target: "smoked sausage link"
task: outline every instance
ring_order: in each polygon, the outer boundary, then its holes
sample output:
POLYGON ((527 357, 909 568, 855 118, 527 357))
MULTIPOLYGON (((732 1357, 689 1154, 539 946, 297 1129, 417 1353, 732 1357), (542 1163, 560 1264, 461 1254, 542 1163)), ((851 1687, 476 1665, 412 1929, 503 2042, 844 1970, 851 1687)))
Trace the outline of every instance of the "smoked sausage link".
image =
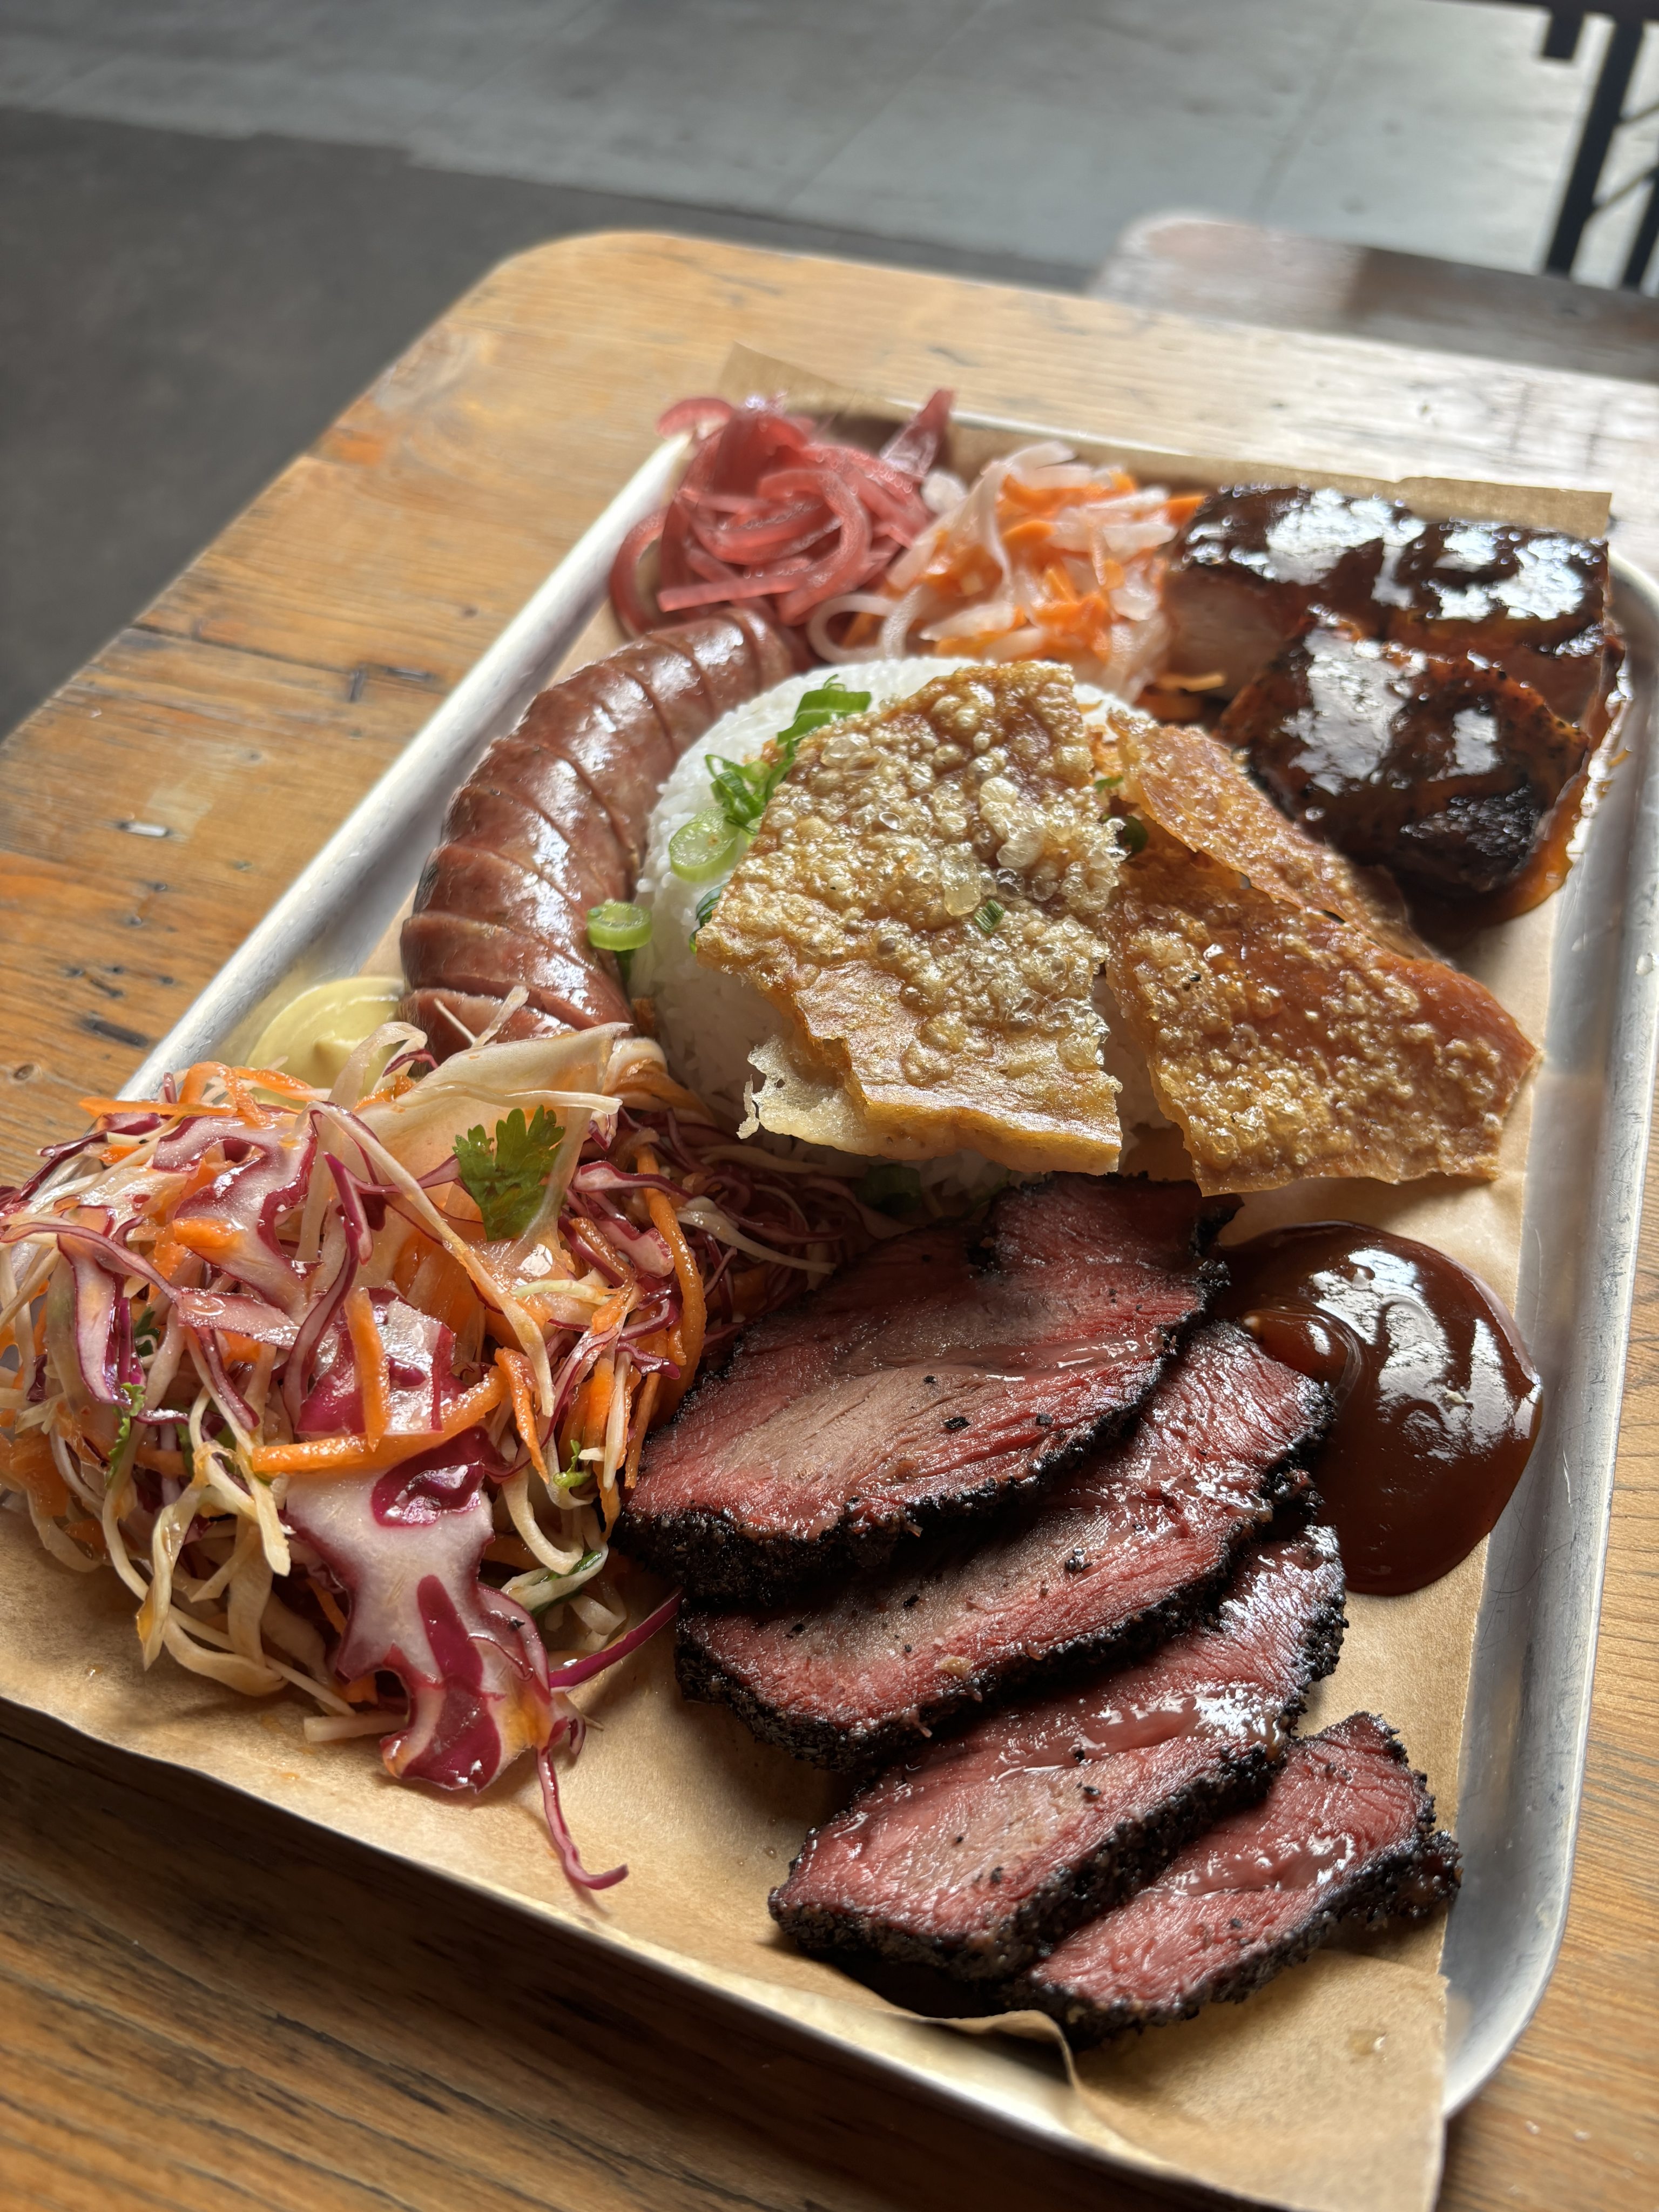
POLYGON ((409 990, 399 1012, 424 1030, 434 1055, 447 1058, 495 1019, 506 994, 521 984, 530 995, 497 1034, 508 1038, 555 1033, 630 1018, 616 960, 587 943, 587 913, 596 903, 629 897, 643 857, 649 816, 664 782, 681 755, 722 715, 793 672, 791 648, 781 633, 756 612, 737 609, 644 635, 540 693, 510 734, 495 741, 449 805, 440 842, 425 866, 400 943, 409 990))

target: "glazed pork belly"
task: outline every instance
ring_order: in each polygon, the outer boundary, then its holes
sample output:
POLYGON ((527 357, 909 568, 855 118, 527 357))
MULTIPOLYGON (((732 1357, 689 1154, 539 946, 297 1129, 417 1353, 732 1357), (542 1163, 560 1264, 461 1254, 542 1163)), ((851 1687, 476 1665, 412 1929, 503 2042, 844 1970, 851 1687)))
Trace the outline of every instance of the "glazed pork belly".
POLYGON ((1483 660, 1466 654, 1449 659, 1364 635, 1351 625, 1320 623, 1297 637, 1231 702, 1216 734, 1244 751, 1253 772, 1286 815, 1358 862, 1384 866, 1412 886, 1451 900, 1483 896, 1511 884, 1528 864, 1545 822, 1587 753, 1583 732, 1553 713, 1536 691, 1483 660))
POLYGON ((1188 519, 1172 551, 1164 600, 1173 633, 1170 671, 1179 675, 1219 674, 1221 696, 1229 697, 1254 678, 1291 638, 1319 616, 1348 620, 1365 633, 1442 654, 1476 653, 1537 690, 1561 720, 1582 722, 1598 696, 1607 674, 1608 572, 1606 544, 1544 529, 1462 520, 1428 522, 1395 501, 1324 489, 1233 487, 1212 492, 1188 519))
POLYGON ((1455 1843, 1434 1827, 1434 1802, 1392 1730, 1374 1715, 1360 1712, 1311 1738, 1294 1741, 1261 1803, 1231 1815, 1185 1847, 1158 1878, 1127 1901, 1075 1930, 1016 1988, 1012 1999, 1051 2013, 1075 2043, 1096 2042, 1127 2030, 1188 2017, 1206 2002, 1240 2000, 1327 1941, 1344 1917, 1423 1917, 1450 1897, 1460 1876, 1455 1843))
POLYGON ((1119 1427, 1142 1403, 1174 1348, 1224 1275, 1204 1254, 1233 1205, 1204 1200, 1191 1185, 1066 1175, 1004 1193, 983 1224, 961 1221, 913 1231, 879 1245, 831 1281, 748 1329, 728 1370, 701 1384, 671 1425, 650 1439, 617 1535, 629 1552, 682 1582, 692 1600, 770 1604, 830 1575, 887 1555, 902 1535, 988 1510, 1042 1483, 1119 1427))
POLYGON ((969 1978, 1006 1978, 1069 1929, 1128 1893, 1188 1838, 1266 1790, 1310 1685, 1334 1666, 1343 1627, 1343 1575, 1333 1531, 1317 1528, 1258 1547, 1237 1573, 1216 1623, 1176 1638, 1144 1664, 1104 1675, 1085 1688, 1019 1704, 885 1771, 811 1837, 769 1905, 778 1923, 808 1951, 872 1954, 943 1966, 969 1978))
POLYGON ((1319 1386, 1268 1358, 1242 1329, 1219 1322, 1203 1328, 1153 1396, 1133 1435, 1091 1457, 1041 1498, 1014 1527, 975 1547, 924 1546, 813 1609, 682 1615, 678 1640, 678 1677, 687 1697, 730 1703, 756 1735, 822 1765, 858 1770, 905 1753, 939 1726, 1024 1689, 1059 1683, 1146 1651, 1200 1619, 1224 1584, 1237 1556, 1285 1499, 1306 1489, 1300 1462, 1327 1425, 1329 1400, 1319 1386))
POLYGON ((1187 676, 1219 672, 1222 695, 1229 697, 1255 677, 1316 611, 1352 621, 1369 631, 1381 627, 1376 594, 1419 523, 1397 502, 1305 488, 1232 487, 1212 493, 1188 520, 1173 550, 1164 587, 1164 607, 1173 631, 1170 670, 1187 676))
POLYGON ((1454 520, 1427 523, 1400 555, 1393 591, 1388 594, 1387 632, 1394 641, 1440 653, 1475 653, 1539 692, 1554 714, 1569 722, 1583 722, 1602 684, 1607 635, 1608 561, 1605 543, 1578 540, 1556 532, 1492 523, 1454 520))

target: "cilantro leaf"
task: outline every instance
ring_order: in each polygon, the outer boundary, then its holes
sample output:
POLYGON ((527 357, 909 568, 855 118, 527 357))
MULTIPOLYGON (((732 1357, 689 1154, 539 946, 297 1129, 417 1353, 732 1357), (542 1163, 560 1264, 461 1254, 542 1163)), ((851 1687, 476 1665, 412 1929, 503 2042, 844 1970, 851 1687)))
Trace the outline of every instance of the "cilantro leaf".
POLYGON ((462 1184, 480 1208, 487 1242, 495 1242, 522 1235, 535 1218, 553 1167, 562 1133, 558 1123, 549 1119, 544 1107, 538 1106, 527 1126, 522 1109, 516 1109, 496 1124, 493 1144, 481 1124, 455 1140, 455 1157, 462 1184))

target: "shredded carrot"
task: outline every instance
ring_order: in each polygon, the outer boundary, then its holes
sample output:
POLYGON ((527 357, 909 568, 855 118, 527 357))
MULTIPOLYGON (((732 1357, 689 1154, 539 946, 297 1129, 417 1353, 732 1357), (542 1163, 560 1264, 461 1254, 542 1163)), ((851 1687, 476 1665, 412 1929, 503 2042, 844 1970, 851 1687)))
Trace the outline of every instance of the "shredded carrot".
POLYGON ((345 1686, 342 1693, 348 1703, 373 1705, 379 1701, 379 1687, 375 1677, 371 1674, 358 1677, 345 1686))
POLYGON ((391 1417, 389 1364, 368 1287, 359 1282, 346 1296, 344 1312, 358 1379, 365 1435, 371 1445, 377 1445, 387 1433, 391 1417))
POLYGON ((181 1451, 141 1443, 136 1447, 135 1458, 138 1464, 152 1471, 179 1480, 183 1480, 185 1474, 185 1459, 181 1451))
POLYGON ((447 1250, 428 1241, 428 1249, 402 1292, 409 1304, 459 1334, 478 1301, 476 1290, 461 1263, 447 1250))
POLYGON ((568 1224, 568 1232, 574 1243, 586 1245, 590 1254, 606 1266, 631 1271, 631 1265, 594 1224, 581 1218, 574 1218, 568 1224))
POLYGON ((310 1575, 307 1578, 311 1590, 325 1616, 337 1633, 343 1635, 347 1628, 346 1619, 332 1594, 318 1577, 310 1575))
POLYGON ((316 1088, 273 1068, 247 1068, 236 1071, 242 1085, 266 1089, 302 1103, 309 1103, 319 1096, 316 1088))
POLYGON ((614 1355, 608 1355, 597 1362, 589 1379, 590 1387, 584 1426, 584 1443, 590 1447, 602 1447, 609 1416, 614 1378, 614 1355))
POLYGON ((516 1428, 534 1467, 545 1481, 548 1470, 540 1441, 529 1363, 522 1353, 502 1346, 495 1351, 495 1365, 505 1376, 510 1392, 516 1428))
POLYGON ((30 1430, 18 1435, 8 1451, 0 1439, 0 1477, 25 1489, 43 1516, 54 1519, 67 1509, 70 1500, 68 1490, 57 1467, 47 1437, 40 1430, 30 1430))
POLYGON ((506 1387, 499 1370, 485 1376, 452 1406, 439 1429, 432 1431, 386 1436, 376 1443, 364 1434, 338 1436, 287 1444, 254 1445, 249 1451, 249 1465, 257 1474, 325 1475, 384 1472, 453 1437, 481 1421, 501 1401, 506 1387))
POLYGON ((234 1250, 243 1232, 233 1225, 206 1216, 191 1216, 181 1222, 175 1219, 169 1226, 169 1239, 187 1252, 215 1261, 234 1250))
POLYGON ((1002 534, 1005 546, 1010 550, 1020 550, 1026 546, 1046 547, 1051 534, 1051 525, 1046 519, 1032 516, 1005 528, 1002 534))
POLYGON ((630 1441, 625 1462, 624 1477, 625 1488, 631 1490, 636 1480, 643 1444, 651 1420, 661 1380, 660 1371, 655 1370, 646 1377, 633 1411, 630 1441))
POLYGON ((516 1535, 495 1536, 485 1545, 483 1557, 495 1563, 507 1565, 520 1571, 531 1571, 539 1564, 527 1546, 516 1535))
POLYGON ((621 1095, 625 1101, 629 1092, 641 1092, 695 1119, 700 1125, 709 1125, 709 1111, 702 1100, 652 1065, 629 1068, 621 1095))
MULTIPOLYGON (((654 1227, 669 1248, 681 1292, 683 1358, 679 1379, 670 1382, 665 1393, 665 1412, 673 1410, 690 1388, 701 1358, 707 1322, 706 1299, 702 1279, 671 1200, 665 1193, 653 1189, 646 1194, 647 1208, 654 1227)), ((642 1148, 638 1158, 641 1173, 659 1173, 654 1154, 642 1148)))
POLYGON ((603 1334, 620 1325, 633 1303, 637 1286, 632 1282, 619 1286, 609 1293, 595 1310, 589 1324, 590 1331, 595 1334, 603 1334))
POLYGON ((101 1119, 113 1115, 149 1113, 173 1118, 197 1118, 202 1116, 235 1118, 237 1110, 232 1104, 188 1103, 156 1099, 118 1099, 90 1096, 77 1101, 79 1107, 92 1118, 101 1119))

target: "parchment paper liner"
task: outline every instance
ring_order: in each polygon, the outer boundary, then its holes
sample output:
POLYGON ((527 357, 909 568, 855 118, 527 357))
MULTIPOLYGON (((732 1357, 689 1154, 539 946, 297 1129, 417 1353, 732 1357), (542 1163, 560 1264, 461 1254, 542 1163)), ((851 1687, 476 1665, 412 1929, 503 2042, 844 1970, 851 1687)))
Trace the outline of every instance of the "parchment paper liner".
MULTIPOLYGON (((604 1679, 586 1698, 595 1728, 564 1792, 587 1865, 629 1861, 630 1879, 597 1899, 574 1897, 544 1845, 530 1773, 517 1771, 475 1803, 392 1784, 369 1743, 308 1747, 297 1701, 256 1707, 163 1663, 142 1675, 130 1601, 111 1577, 73 1577, 41 1553, 24 1522, 0 1518, 7 1602, 0 1626, 0 1694, 132 1752, 185 1766, 565 1924, 577 1924, 739 1998, 1047 2124, 1143 2172, 1311 2212, 1428 2212, 1438 2182, 1445 2016, 1439 1923, 1340 1944, 1237 2006, 1066 2063, 1052 2024, 1026 2015, 999 2024, 923 2022, 782 1942, 764 1908, 807 1828, 841 1800, 842 1785, 753 1741, 731 1715, 679 1701, 665 1640, 604 1679)), ((1396 1726, 1453 1822, 1469 1654, 1483 1572, 1480 1553, 1438 1584, 1404 1600, 1352 1599, 1341 1664, 1315 1695, 1305 1729, 1368 1707, 1396 1726)), ((1499 1177, 1490 1186, 1314 1182, 1250 1200, 1233 1233, 1243 1237, 1279 1222, 1345 1215, 1420 1237, 1459 1257, 1514 1304, 1531 1100, 1526 1092, 1510 1121, 1499 1177)), ((1061 432, 1079 452, 1166 483, 1324 482, 1355 490, 1398 492, 1421 512, 1552 524, 1586 535, 1606 528, 1606 495, 1543 488, 1325 475, 1223 458, 1200 459, 1061 432)), ((1535 1039, 1543 1036, 1555 908, 1551 902, 1467 947, 1462 955, 1535 1039)), ((721 381, 726 393, 782 392, 794 405, 893 421, 902 410, 738 349, 721 381)), ((1047 430, 970 423, 955 433, 963 468, 1047 430)), ((617 633, 602 614, 570 657, 574 664, 608 648, 617 633)))

